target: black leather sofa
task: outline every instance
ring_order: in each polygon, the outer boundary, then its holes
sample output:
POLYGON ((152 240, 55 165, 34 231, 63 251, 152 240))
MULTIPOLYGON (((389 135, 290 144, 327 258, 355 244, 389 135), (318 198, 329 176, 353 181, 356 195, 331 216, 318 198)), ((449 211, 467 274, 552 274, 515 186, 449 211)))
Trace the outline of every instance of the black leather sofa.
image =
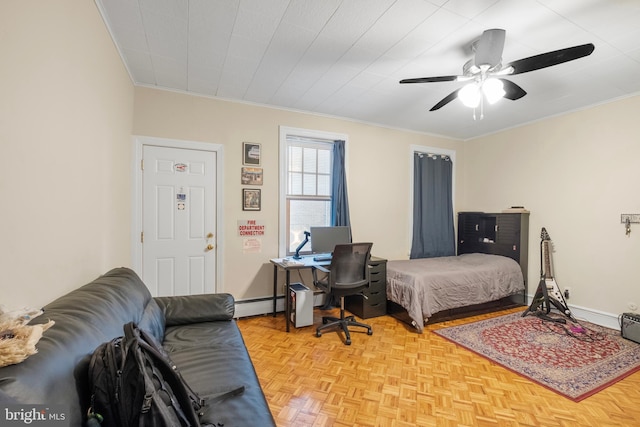
POLYGON ((234 319, 234 298, 228 294, 214 294, 152 298, 146 286, 131 269, 117 267, 92 282, 61 297, 44 307, 44 314, 31 322, 36 323, 54 320, 56 324, 45 332, 37 345, 38 352, 19 364, 0 368, 0 406, 49 405, 62 408, 63 416, 70 426, 84 426, 90 393, 87 382, 87 368, 90 356, 99 344, 123 335, 123 325, 132 321, 153 334, 163 345, 191 387, 203 397, 217 395, 244 386, 243 394, 218 401, 207 406, 201 421, 226 427, 239 426, 276 426, 241 334, 234 319))

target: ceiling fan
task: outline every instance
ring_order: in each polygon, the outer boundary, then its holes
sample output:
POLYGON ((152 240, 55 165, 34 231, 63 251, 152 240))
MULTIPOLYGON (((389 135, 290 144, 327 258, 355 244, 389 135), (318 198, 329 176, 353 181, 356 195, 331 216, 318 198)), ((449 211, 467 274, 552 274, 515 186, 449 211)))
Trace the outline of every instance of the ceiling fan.
POLYGON ((506 31, 502 29, 490 29, 484 31, 481 37, 471 45, 475 53, 474 58, 468 61, 463 67, 462 75, 413 78, 400 80, 400 84, 457 81, 469 81, 470 83, 448 95, 431 108, 431 112, 437 110, 459 97, 464 104, 474 109, 475 119, 475 109, 478 105, 482 108, 485 97, 489 103, 493 103, 502 98, 516 100, 525 96, 527 92, 518 85, 503 77, 520 74, 556 65, 581 58, 590 55, 594 50, 594 45, 590 43, 544 53, 514 61, 503 66, 502 59, 506 31))

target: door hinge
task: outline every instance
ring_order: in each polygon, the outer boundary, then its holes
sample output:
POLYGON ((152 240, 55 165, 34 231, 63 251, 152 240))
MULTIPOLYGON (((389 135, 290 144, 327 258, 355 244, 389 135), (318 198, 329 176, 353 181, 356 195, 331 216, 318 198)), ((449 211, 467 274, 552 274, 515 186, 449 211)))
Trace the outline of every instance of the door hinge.
POLYGON ((140 234, 140 242, 143 243, 144 243, 144 234, 143 230, 140 234))
POLYGON ((144 171, 144 159, 141 159, 140 166, 142 171, 144 171))

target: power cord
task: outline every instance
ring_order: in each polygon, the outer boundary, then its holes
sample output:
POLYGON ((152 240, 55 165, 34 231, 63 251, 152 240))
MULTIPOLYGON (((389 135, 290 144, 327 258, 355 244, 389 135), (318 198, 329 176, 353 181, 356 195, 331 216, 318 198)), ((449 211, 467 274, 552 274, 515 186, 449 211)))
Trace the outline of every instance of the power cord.
POLYGON ((566 335, 572 338, 585 342, 603 341, 605 337, 605 333, 595 331, 582 325, 577 321, 570 321, 568 326, 566 322, 560 322, 551 316, 547 316, 551 319, 539 318, 539 322, 535 323, 534 326, 538 331, 545 333, 555 333, 559 335, 566 335))

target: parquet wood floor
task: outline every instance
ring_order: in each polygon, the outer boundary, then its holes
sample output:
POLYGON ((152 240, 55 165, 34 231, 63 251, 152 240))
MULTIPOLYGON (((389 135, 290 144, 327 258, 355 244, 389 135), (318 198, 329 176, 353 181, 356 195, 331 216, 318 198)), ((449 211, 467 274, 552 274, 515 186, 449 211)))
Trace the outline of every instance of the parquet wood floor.
MULTIPOLYGON (((239 325, 269 404, 278 426, 345 426, 504 427, 532 426, 549 427, 604 427, 640 425, 640 371, 579 403, 573 402, 432 333, 433 328, 455 325, 520 310, 520 308, 427 326, 423 334, 417 334, 395 318, 385 316, 364 320, 373 327, 374 335, 352 331, 352 346, 345 346, 337 332, 326 332, 319 338, 315 337, 315 327, 293 328, 286 334, 283 314, 261 316, 238 320, 239 325)), ((314 309, 314 325, 321 325, 321 317, 329 312, 314 309)))

